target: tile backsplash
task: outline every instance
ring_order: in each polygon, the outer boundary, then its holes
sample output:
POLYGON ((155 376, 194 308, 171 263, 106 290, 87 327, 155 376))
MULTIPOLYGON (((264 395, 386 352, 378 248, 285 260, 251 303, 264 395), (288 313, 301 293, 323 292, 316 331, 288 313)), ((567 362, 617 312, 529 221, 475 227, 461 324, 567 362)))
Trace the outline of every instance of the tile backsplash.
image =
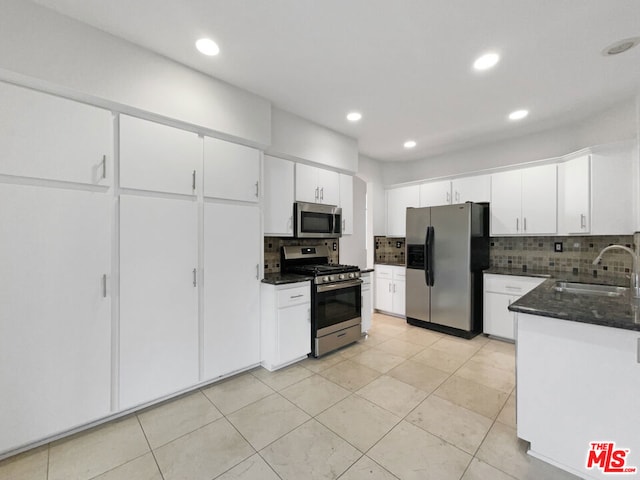
POLYGON ((616 276, 627 274, 632 270, 633 262, 631 255, 623 251, 615 250, 607 252, 598 266, 591 264, 601 250, 605 247, 612 244, 619 244, 635 249, 634 242, 634 235, 622 235, 620 236, 522 237, 491 237, 490 242, 490 262, 492 267, 505 267, 524 271, 531 270, 545 270, 543 271, 595 275, 612 275, 616 276), (562 252, 556 252, 555 243, 561 244, 562 252))
MULTIPOLYGON (((490 242, 490 267, 510 268, 522 271, 540 271, 595 275, 616 276, 628 274, 633 268, 633 258, 625 251, 615 250, 606 253, 599 265, 593 266, 592 262, 603 248, 612 244, 620 244, 636 250, 640 242, 640 232, 634 235, 604 236, 565 236, 529 237, 491 237, 490 242), (561 244, 561 252, 555 250, 555 243, 561 244)), ((375 263, 391 263, 405 265, 405 239, 376 236, 374 240, 375 246, 375 263)))
POLYGON ((269 237, 264 237, 264 274, 275 273, 281 272, 280 259, 280 251, 282 246, 313 246, 321 244, 327 245, 330 254, 329 263, 335 264, 339 263, 339 238, 329 239, 303 239, 291 238, 269 237), (336 251, 333 250, 334 244, 336 245, 336 251))
POLYGON ((405 265, 405 238, 377 236, 374 237, 375 259, 375 263, 385 263, 401 265, 405 265))

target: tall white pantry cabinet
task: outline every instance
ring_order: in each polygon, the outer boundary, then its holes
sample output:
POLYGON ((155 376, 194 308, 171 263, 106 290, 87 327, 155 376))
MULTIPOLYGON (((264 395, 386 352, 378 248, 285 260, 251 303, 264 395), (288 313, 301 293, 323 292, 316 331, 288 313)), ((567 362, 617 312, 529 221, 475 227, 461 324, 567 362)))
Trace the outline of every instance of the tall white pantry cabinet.
POLYGON ((118 413, 181 392, 200 383, 259 364, 259 291, 261 239, 259 181, 261 153, 257 150, 55 96, 0 82, 0 340, 0 455, 118 413), (236 160, 241 167, 231 177, 242 185, 236 198, 217 177, 228 174, 236 160), (240 266, 231 273, 230 259, 239 253, 248 253, 240 266), (235 237, 242 226, 241 240, 235 237))

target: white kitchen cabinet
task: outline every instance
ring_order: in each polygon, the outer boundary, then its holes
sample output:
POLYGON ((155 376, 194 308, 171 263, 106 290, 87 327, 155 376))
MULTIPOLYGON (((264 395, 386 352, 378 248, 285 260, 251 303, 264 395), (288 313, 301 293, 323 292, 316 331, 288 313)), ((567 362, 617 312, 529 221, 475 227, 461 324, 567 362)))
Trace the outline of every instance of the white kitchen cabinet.
POLYGON ((0 184, 0 224, 2 228, 0 240, 0 393, 2 407, 0 411, 0 453, 92 421, 109 414, 111 397, 111 199, 102 193, 21 185, 0 184))
POLYGON ((120 202, 120 410, 154 400, 196 384, 199 378, 197 265, 198 261, 198 207, 195 201, 121 195, 120 202))
POLYGON ((363 334, 371 328, 372 322, 373 305, 372 300, 372 277, 371 273, 362 273, 360 278, 362 279, 361 294, 362 292, 361 319, 361 330, 363 334))
POLYGON ((293 214, 294 192, 294 163, 290 161, 270 156, 264 155, 264 234, 270 236, 289 237, 293 236, 293 214))
POLYGON ((551 164, 493 174, 491 180, 491 236, 520 234, 521 235, 555 234, 557 230, 557 173, 555 164, 551 164))
POLYGON ((267 369, 272 371, 305 358, 311 352, 310 283, 306 281, 289 284, 278 285, 262 284, 262 330, 261 337, 262 365, 267 369))
POLYGON ((420 187, 417 185, 402 187, 390 189, 386 191, 387 199, 387 236, 392 237, 406 237, 406 209, 409 207, 420 207, 420 187))
POLYGON ((375 270, 375 305, 376 309, 388 313, 399 316, 406 316, 405 302, 406 282, 406 270, 404 266, 376 265, 375 270))
POLYGON ((208 380, 259 364, 260 359, 260 253, 263 243, 260 228, 260 212, 258 206, 204 203, 204 328, 203 335, 204 357, 204 378, 208 380))
POLYGON ((637 201, 634 196, 634 188, 637 192, 637 187, 633 177, 637 178, 637 148, 635 142, 625 142, 625 143, 594 148, 591 154, 591 213, 590 234, 595 235, 610 235, 631 234, 638 231, 635 224, 634 216, 637 212, 637 201))
POLYGON ((0 167, 0 174, 109 186, 112 182, 113 154, 113 116, 111 112, 55 96, 0 82, 0 167))
POLYGON ((582 234, 590 232, 590 155, 582 155, 582 156, 565 161, 558 164, 558 232, 568 234, 582 234))
POLYGON ((420 200, 419 207, 425 207, 436 206, 450 204, 452 203, 451 186, 451 181, 447 180, 440 181, 424 183, 419 186, 420 193, 419 194, 420 200))
POLYGON ((338 206, 340 201, 340 182, 338 173, 320 168, 298 163, 295 168, 295 187, 296 185, 295 195, 296 201, 319 203, 338 206))
POLYGON ((508 310, 508 306, 539 285, 545 280, 544 278, 508 275, 484 274, 484 301, 483 324, 483 333, 510 340, 515 340, 514 326, 515 318, 515 313, 508 310))
POLYGON ((475 176, 459 178, 452 180, 452 203, 456 204, 468 202, 490 202, 491 198, 491 190, 490 175, 477 175, 475 176))
POLYGON ((209 137, 204 137, 204 196, 209 197, 250 202, 259 202, 260 150, 209 137))
POLYGON ((342 210, 342 235, 348 235, 353 234, 353 220, 354 216, 353 207, 353 176, 343 174, 339 174, 340 192, 340 202, 339 204, 342 210))
POLYGON ((516 383, 517 387, 517 436, 530 443, 529 454, 570 471, 581 478, 605 479, 616 475, 604 473, 597 468, 587 469, 586 461, 591 442, 615 442, 616 448, 627 450, 627 467, 638 467, 640 411, 637 404, 640 397, 640 361, 638 357, 640 346, 640 332, 519 313, 517 317, 516 383))
POLYGON ((203 148, 203 140, 197 134, 153 122, 120 114, 120 186, 126 188, 179 194, 194 195, 201 181, 203 148))

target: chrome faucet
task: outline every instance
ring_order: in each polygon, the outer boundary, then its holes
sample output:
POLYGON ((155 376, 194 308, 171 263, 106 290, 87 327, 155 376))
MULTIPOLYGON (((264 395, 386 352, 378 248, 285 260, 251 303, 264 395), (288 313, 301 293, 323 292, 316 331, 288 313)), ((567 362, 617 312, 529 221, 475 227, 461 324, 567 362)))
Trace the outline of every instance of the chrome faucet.
POLYGON ((640 260, 638 256, 634 251, 629 248, 625 246, 619 245, 611 245, 602 249, 594 261, 593 260, 593 265, 597 265, 600 261, 604 253, 609 250, 614 249, 619 249, 623 250, 627 252, 632 255, 633 261, 633 271, 631 275, 630 283, 631 293, 634 298, 640 298, 640 260))

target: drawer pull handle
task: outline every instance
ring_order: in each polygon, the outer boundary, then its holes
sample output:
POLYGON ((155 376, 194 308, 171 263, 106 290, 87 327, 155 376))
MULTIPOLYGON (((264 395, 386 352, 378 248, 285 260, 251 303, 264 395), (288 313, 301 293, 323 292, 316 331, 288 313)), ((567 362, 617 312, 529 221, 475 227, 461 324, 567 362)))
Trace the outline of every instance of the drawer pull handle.
POLYGON ((342 333, 336 336, 336 338, 339 338, 344 336, 348 333, 345 332, 343 333, 342 333))
POLYGON ((304 296, 303 294, 300 294, 292 296, 291 295, 290 299, 300 298, 304 296))
POLYGON ((522 288, 521 287, 513 286, 508 286, 508 285, 504 287, 507 289, 518 290, 522 290, 522 288))

